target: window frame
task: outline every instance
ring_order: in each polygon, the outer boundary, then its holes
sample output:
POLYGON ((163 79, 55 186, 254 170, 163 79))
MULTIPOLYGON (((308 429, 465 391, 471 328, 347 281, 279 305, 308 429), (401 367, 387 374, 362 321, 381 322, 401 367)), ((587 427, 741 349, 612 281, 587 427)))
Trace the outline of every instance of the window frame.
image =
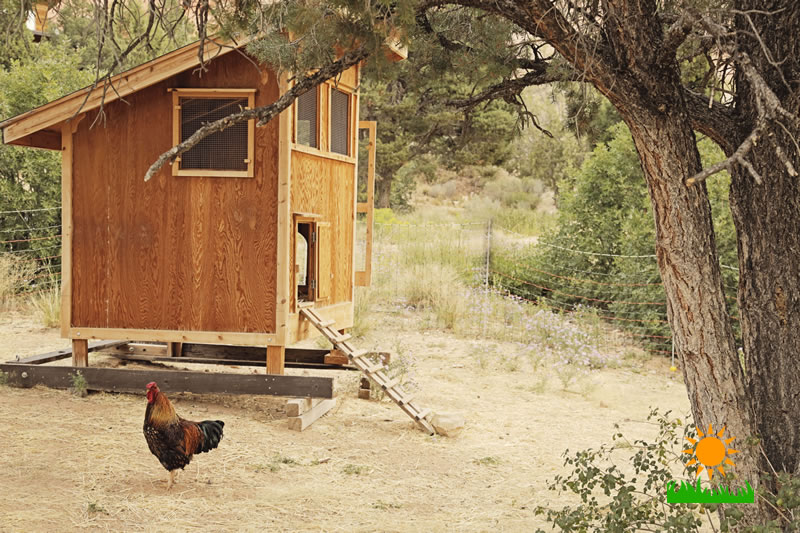
POLYGON ((353 120, 354 92, 342 85, 335 85, 331 84, 329 88, 328 93, 327 131, 327 138, 328 142, 327 151, 332 155, 350 158, 353 157, 353 120), (347 114, 347 146, 346 153, 335 152, 331 149, 332 141, 332 102, 334 89, 346 95, 348 99, 347 114))
MULTIPOLYGON (((173 114, 173 147, 181 142, 181 113, 180 98, 192 97, 197 98, 241 98, 246 96, 248 101, 247 109, 253 109, 255 105, 255 99, 256 89, 200 88, 173 88, 172 92, 173 114)), ((255 118, 248 121, 247 136, 247 170, 191 169, 180 169, 180 156, 172 163, 172 176, 217 177, 242 178, 254 178, 255 136, 255 118)))
POLYGON ((314 130, 315 136, 315 146, 299 143, 297 140, 298 127, 297 127, 299 112, 298 113, 299 101, 299 97, 295 99, 292 106, 293 112, 293 123, 292 142, 297 146, 301 146, 307 149, 317 150, 321 150, 321 130, 320 126, 321 116, 321 102, 322 104, 320 86, 317 86, 309 90, 315 91, 316 99, 316 122, 314 130))

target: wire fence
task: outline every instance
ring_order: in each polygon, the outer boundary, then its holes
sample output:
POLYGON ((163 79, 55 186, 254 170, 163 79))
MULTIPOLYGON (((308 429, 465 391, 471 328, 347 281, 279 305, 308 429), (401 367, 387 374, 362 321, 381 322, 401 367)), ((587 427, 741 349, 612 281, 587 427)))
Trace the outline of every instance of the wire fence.
MULTIPOLYGON (((672 337, 667 318, 667 303, 654 254, 615 254, 598 250, 580 250, 552 244, 531 236, 518 233, 489 221, 464 224, 376 224, 373 264, 379 283, 388 285, 393 296, 401 297, 403 285, 411 304, 416 297, 404 277, 412 277, 413 284, 424 286, 426 282, 446 287, 456 277, 469 284, 514 300, 537 306, 558 313, 599 321, 603 326, 603 343, 623 348, 634 345, 653 353, 668 355, 673 353, 672 337), (547 250, 556 252, 557 262, 547 250)), ((724 287, 732 318, 736 320, 736 283, 729 283, 724 287)), ((731 271, 736 267, 720 265, 731 271)))
POLYGON ((0 211, 0 299, 11 294, 39 292, 59 286, 61 273, 61 215, 59 206, 0 211))
MULTIPOLYGON (((672 352, 672 338, 667 319, 666 302, 654 254, 625 255, 593 250, 571 249, 518 233, 488 221, 483 222, 422 224, 376 223, 374 228, 373 271, 375 283, 387 289, 389 297, 405 298, 413 305, 430 292, 432 286, 443 295, 452 289, 454 280, 518 301, 543 307, 557 313, 589 315, 605 324, 607 341, 622 345, 634 343, 653 353, 668 354, 672 352), (557 253, 559 260, 547 264, 547 248, 557 253), (608 260, 613 261, 615 268, 608 270, 608 260)), ((18 292, 34 292, 59 286, 61 274, 61 231, 59 207, 0 212, 0 277, 5 282, 0 285, 18 292), (43 224, 42 215, 50 219, 43 224)), ((735 320, 736 284, 725 284, 726 297, 735 320)), ((364 247, 356 246, 356 263, 363 262, 364 247)), ((737 270, 729 265, 720 265, 725 269, 737 270)))

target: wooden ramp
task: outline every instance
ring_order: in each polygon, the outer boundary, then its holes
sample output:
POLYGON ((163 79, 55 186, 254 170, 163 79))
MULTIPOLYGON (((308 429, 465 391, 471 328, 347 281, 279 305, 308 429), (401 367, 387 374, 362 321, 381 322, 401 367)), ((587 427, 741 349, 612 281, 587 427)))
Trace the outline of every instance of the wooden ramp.
POLYGON ((390 378, 386 372, 386 368, 383 363, 371 361, 367 356, 368 351, 357 351, 349 344, 350 334, 340 334, 334 327, 335 321, 323 319, 313 308, 303 308, 300 313, 308 320, 339 350, 345 354, 353 365, 357 367, 364 375, 383 389, 388 397, 392 399, 397 405, 431 435, 436 433, 433 427, 427 418, 433 415, 430 409, 422 409, 416 406, 413 400, 413 395, 405 392, 399 384, 399 378, 390 378))

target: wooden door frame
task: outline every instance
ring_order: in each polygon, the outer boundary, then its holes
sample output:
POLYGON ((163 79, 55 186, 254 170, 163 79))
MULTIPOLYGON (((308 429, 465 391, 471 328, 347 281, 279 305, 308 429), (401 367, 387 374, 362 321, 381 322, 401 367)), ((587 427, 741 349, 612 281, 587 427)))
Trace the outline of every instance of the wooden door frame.
MULTIPOLYGON (((292 244, 291 248, 292 252, 289 263, 291 271, 290 276, 292 285, 291 289, 292 297, 291 307, 293 312, 297 312, 300 307, 300 303, 298 291, 298 282, 296 269, 297 239, 298 228, 300 224, 309 224, 311 229, 309 236, 317 233, 317 223, 322 219, 321 215, 310 213, 302 213, 294 212, 293 217, 292 234, 291 236, 292 244)), ((318 273, 317 269, 318 261, 318 240, 311 237, 307 243, 307 282, 311 278, 318 281, 318 273)), ((303 305, 314 305, 316 301, 316 287, 309 287, 309 298, 303 302, 303 305)))
MULTIPOLYGON (((353 223, 357 224, 359 213, 366 213, 366 243, 364 271, 355 271, 355 286, 369 286, 371 282, 371 266, 373 238, 374 192, 376 135, 377 125, 376 121, 359 121, 358 130, 367 129, 369 132, 369 139, 367 165, 367 202, 357 202, 356 207, 356 219, 353 223)), ((358 194, 358 173, 356 168, 356 198, 358 194)))

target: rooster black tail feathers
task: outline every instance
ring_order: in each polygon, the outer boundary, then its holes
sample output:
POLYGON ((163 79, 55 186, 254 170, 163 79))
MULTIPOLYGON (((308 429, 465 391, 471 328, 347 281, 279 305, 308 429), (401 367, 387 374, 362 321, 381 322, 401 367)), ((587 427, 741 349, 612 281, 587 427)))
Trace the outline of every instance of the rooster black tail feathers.
POLYGON ((217 447, 223 436, 223 430, 224 422, 219 420, 215 421, 202 421, 198 425, 204 437, 199 449, 194 453, 200 453, 207 452, 217 447))

